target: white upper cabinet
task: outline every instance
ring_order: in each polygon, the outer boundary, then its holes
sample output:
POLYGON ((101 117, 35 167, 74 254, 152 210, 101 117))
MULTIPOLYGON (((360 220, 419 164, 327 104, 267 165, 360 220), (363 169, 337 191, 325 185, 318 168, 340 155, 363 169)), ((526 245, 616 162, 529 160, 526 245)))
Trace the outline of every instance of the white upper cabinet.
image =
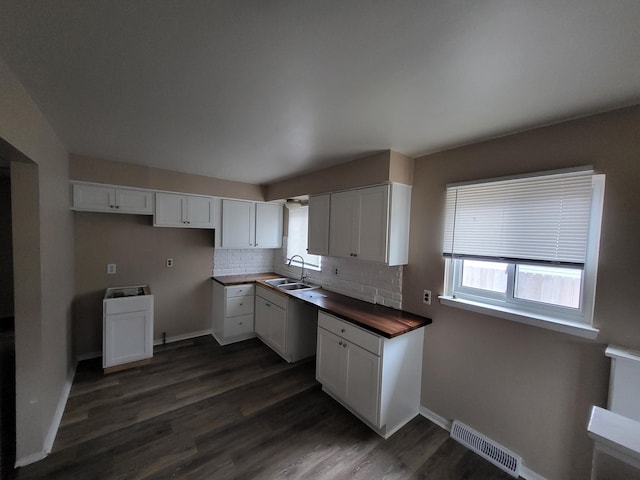
POLYGON ((222 199, 222 248, 280 248, 282 244, 283 206, 279 204, 259 203, 247 201, 222 199))
POLYGON ((309 197, 308 230, 308 253, 312 254, 329 256, 329 239, 330 217, 330 194, 324 194, 309 197))
POLYGON ((250 248, 254 247, 255 239, 255 206, 254 202, 222 199, 222 248, 250 248))
POLYGON ((73 209, 80 211, 107 212, 114 213, 143 214, 149 215, 153 214, 153 192, 144 190, 132 189, 104 185, 73 183, 73 209))
POLYGON ((156 203, 154 219, 154 226, 213 229, 216 228, 216 203, 221 200, 211 197, 197 196, 168 193, 156 193, 156 203))
MULTIPOLYGON (((403 184, 389 184, 352 190, 331 194, 330 207, 329 256, 348 257, 394 265, 407 264, 408 255, 409 221, 411 187, 403 184)), ((310 218, 310 223, 317 220, 310 218)))
POLYGON ((282 244, 283 218, 283 204, 256 203, 255 231, 255 246, 259 248, 280 248, 282 244))

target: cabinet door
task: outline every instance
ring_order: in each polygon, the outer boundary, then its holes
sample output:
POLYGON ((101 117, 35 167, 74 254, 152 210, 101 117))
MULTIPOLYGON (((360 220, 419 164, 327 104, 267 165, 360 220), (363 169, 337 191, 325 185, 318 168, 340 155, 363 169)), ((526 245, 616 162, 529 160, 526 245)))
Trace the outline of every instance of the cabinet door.
POLYGON ((331 256, 352 257, 356 254, 353 240, 353 236, 355 213, 355 205, 356 191, 347 191, 331 195, 330 234, 330 241, 329 252, 331 256))
POLYGON ((186 218, 188 226, 198 228, 214 228, 214 199, 209 197, 187 196, 187 213, 186 218))
POLYGON ((287 330, 286 319, 286 310, 274 304, 272 304, 270 308, 269 325, 269 339, 274 349, 283 356, 287 357, 286 342, 286 336, 287 330))
POLYGON ((348 343, 343 341, 343 347, 347 354, 346 367, 345 400, 350 407, 364 418, 373 424, 379 427, 380 376, 380 358, 354 344, 348 343))
POLYGON ((282 244, 283 216, 283 206, 279 204, 256 203, 256 210, 255 235, 255 246, 259 248, 280 248, 282 244))
POLYGON ((152 339, 153 333, 152 313, 148 311, 141 311, 128 313, 106 315, 104 332, 105 338, 103 367, 118 365, 152 357, 153 353, 152 339))
POLYGON ((356 204, 355 208, 356 216, 354 233, 356 242, 355 252, 360 259, 381 262, 386 262, 388 224, 388 210, 389 206, 388 195, 389 187, 386 185, 357 190, 356 204))
POLYGON ((334 334, 322 328, 318 328, 317 336, 316 379, 330 391, 341 398, 343 398, 345 392, 346 376, 346 351, 343 347, 343 342, 341 338, 334 334))
POLYGON ((330 194, 314 196, 309 198, 308 223, 308 253, 327 256, 329 253, 329 238, 330 216, 330 194))
POLYGON ((154 226, 165 226, 184 227, 186 220, 186 198, 184 195, 180 195, 167 193, 156 193, 155 202, 154 226))
POLYGON ((112 187, 107 187, 92 185, 87 185, 73 184, 73 206, 75 210, 79 210, 103 212, 112 211, 115 209, 115 189, 112 187))
POLYGON ((254 246, 255 230, 255 213, 254 202, 230 200, 224 199, 222 207, 222 247, 229 248, 250 248, 254 246))
POLYGON ((272 305, 264 299, 260 297, 256 296, 255 299, 255 319, 254 323, 255 331, 257 335, 264 339, 268 339, 269 335, 269 324, 270 310, 272 307, 272 305))
POLYGON ((153 192, 145 191, 122 189, 115 189, 115 197, 116 209, 121 213, 146 214, 153 214, 153 192))

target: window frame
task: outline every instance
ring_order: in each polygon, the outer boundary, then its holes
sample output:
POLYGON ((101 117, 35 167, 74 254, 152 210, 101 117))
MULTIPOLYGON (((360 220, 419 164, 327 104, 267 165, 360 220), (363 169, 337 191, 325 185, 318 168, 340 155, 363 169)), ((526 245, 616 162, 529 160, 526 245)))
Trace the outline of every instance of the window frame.
MULTIPOLYGON (((589 227, 587 237, 587 247, 582 276, 579 309, 514 297, 516 282, 515 274, 517 265, 536 264, 535 262, 495 259, 496 262, 508 263, 507 291, 503 294, 477 288, 462 286, 462 266, 465 259, 486 261, 487 259, 467 255, 460 257, 445 257, 444 294, 439 298, 442 304, 461 308, 528 324, 592 339, 597 337, 598 329, 593 326, 598 261, 604 202, 605 175, 592 173, 592 191, 589 227)), ((550 263, 546 264, 550 266, 561 266, 550 263)))

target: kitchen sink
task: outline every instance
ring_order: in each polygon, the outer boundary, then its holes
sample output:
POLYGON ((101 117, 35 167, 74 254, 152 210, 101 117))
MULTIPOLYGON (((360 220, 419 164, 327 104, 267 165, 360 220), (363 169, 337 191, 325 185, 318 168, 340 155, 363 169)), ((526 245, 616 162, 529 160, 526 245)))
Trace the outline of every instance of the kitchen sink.
POLYGON ((301 283, 300 280, 296 279, 286 278, 274 278, 276 279, 265 280, 265 284, 266 283, 272 286, 278 287, 282 285, 293 284, 297 284, 301 283))
POLYGON ((277 288, 284 290, 301 290, 305 289, 306 290, 310 289, 319 288, 319 287, 302 283, 293 283, 289 284, 282 284, 277 286, 277 288))

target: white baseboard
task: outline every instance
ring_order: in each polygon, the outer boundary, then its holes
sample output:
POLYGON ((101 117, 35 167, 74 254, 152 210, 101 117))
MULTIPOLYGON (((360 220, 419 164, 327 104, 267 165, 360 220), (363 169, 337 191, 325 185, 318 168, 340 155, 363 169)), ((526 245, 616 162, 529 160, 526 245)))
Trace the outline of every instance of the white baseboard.
POLYGON ((421 405, 419 409, 419 413, 426 418, 447 431, 450 431, 452 422, 421 405))
POLYGON ((528 480, 547 480, 546 478, 539 474, 531 470, 524 465, 521 465, 521 468, 520 475, 523 479, 528 480))
MULTIPOLYGON (((212 329, 208 329, 174 336, 168 336, 166 339, 166 343, 171 343, 198 337, 212 334, 212 329)), ((154 341, 154 346, 161 345, 163 344, 162 338, 154 341)))
POLYGON ((69 370, 65 384, 59 400, 57 408, 55 413, 47 436, 45 440, 44 451, 47 456, 52 450, 53 444, 58 431, 69 396, 72 386, 77 366, 77 362, 75 362, 70 370, 69 370))
MULTIPOLYGON (((452 421, 450 421, 445 418, 421 405, 419 411, 420 414, 426 418, 442 428, 447 431, 451 430, 452 421)), ((530 469, 525 466, 523 460, 520 471, 520 478, 523 478, 525 480, 546 480, 546 478, 530 469)))
POLYGON ((68 373, 67 378, 63 387, 56 410, 53 417, 49 430, 44 442, 44 447, 42 451, 16 459, 15 468, 26 466, 41 460, 45 458, 51 452, 63 415, 69 396, 73 382, 77 365, 77 360, 72 366, 68 373))
POLYGON ((35 453, 16 459, 15 468, 23 467, 44 459, 48 455, 43 451, 35 453))

